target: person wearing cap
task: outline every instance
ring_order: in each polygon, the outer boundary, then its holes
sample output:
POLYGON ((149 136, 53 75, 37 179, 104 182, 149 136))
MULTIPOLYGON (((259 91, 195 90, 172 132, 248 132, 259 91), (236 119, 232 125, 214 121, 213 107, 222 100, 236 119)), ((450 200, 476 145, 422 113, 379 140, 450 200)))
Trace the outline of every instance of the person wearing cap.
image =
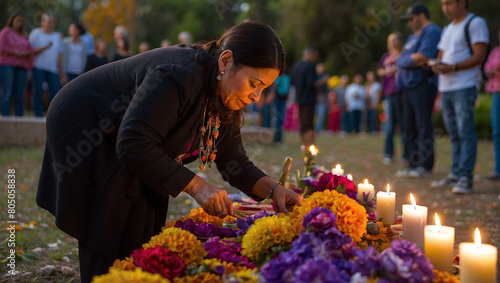
POLYGON ((403 177, 409 176, 414 177, 422 177, 431 175, 434 164, 434 150, 433 127, 431 119, 434 103, 437 93, 437 77, 427 65, 428 60, 437 56, 437 45, 440 39, 441 31, 437 25, 431 22, 428 8, 424 4, 416 3, 409 7, 405 16, 401 20, 406 21, 413 33, 406 42, 401 55, 395 62, 398 68, 397 81, 397 88, 402 91, 403 103, 403 122, 406 139, 405 144, 405 151, 408 156, 408 166, 399 172, 395 175, 403 177))
POLYGON ((431 184, 435 186, 448 186, 453 187, 452 192, 458 194, 469 194, 473 188, 472 178, 477 154, 477 136, 474 121, 474 107, 482 77, 481 66, 486 57, 489 40, 489 34, 487 25, 484 19, 467 11, 467 0, 441 0, 443 14, 453 22, 444 27, 438 47, 439 52, 435 62, 431 62, 432 70, 439 75, 439 90, 441 94, 442 111, 446 129, 450 137, 452 145, 452 165, 450 174, 445 178, 431 184), (467 31, 469 35, 469 41, 466 37, 467 31))

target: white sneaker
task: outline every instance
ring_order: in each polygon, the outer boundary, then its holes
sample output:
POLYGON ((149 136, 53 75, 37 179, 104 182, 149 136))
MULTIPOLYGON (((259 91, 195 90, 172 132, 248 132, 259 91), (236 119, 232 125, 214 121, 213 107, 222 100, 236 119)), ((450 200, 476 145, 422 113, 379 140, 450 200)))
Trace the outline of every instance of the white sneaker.
POLYGON ((388 157, 384 157, 382 161, 382 162, 384 165, 388 165, 391 164, 392 160, 392 159, 388 157))

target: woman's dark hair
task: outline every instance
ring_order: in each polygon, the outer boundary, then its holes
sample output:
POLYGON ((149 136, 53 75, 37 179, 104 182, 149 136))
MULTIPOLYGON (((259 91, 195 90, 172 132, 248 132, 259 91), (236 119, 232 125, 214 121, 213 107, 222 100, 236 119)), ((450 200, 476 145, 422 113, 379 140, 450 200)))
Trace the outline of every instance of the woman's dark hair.
POLYGON ((79 31, 79 35, 82 35, 86 33, 86 29, 80 22, 74 21, 70 24, 76 25, 75 26, 78 30, 79 31))
POLYGON ((14 12, 8 19, 5 25, 5 27, 8 27, 12 28, 13 26, 13 22, 15 18, 19 16, 23 16, 24 18, 24 13, 20 12, 14 12))
POLYGON ((233 53, 233 59, 234 67, 239 68, 243 67, 260 68, 269 68, 279 70, 281 75, 285 68, 285 52, 282 44, 272 28, 264 24, 257 22, 245 22, 232 27, 228 30, 217 40, 213 40, 203 45, 195 45, 194 48, 202 49, 206 56, 200 61, 207 71, 205 86, 206 93, 211 102, 209 107, 214 108, 222 115, 222 123, 227 124, 232 123, 234 119, 237 125, 241 125, 241 110, 235 111, 231 111, 225 108, 217 98, 216 92, 217 82, 216 77, 219 73, 218 64, 218 60, 221 53, 225 50, 231 50, 233 53))
POLYGON ((127 51, 128 53, 129 49, 129 44, 127 39, 125 38, 120 38, 117 40, 122 40, 124 43, 124 47, 125 51, 127 51))

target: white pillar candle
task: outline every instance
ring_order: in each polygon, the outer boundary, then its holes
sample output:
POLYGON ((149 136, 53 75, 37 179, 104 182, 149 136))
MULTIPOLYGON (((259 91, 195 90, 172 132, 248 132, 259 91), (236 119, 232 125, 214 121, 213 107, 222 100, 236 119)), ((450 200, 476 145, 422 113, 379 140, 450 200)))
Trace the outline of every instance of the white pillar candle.
POLYGON ((427 215, 428 209, 424 206, 420 206, 416 205, 415 200, 412 194, 410 193, 412 204, 403 205, 403 238, 416 243, 418 248, 423 251, 425 248, 424 244, 425 240, 424 235, 424 230, 427 223, 427 215))
POLYGON ((376 204, 377 202, 376 216, 377 220, 381 218, 384 225, 390 225, 394 224, 395 212, 395 196, 396 196, 395 192, 390 192, 390 186, 388 183, 387 188, 387 192, 383 192, 381 191, 377 193, 377 199, 376 204))
POLYGON ((367 179, 365 179, 364 183, 359 183, 357 187, 358 190, 357 197, 360 202, 363 203, 363 193, 368 196, 367 200, 369 203, 372 199, 373 200, 375 192, 374 187, 372 184, 369 184, 367 179))
POLYGON ((335 175, 338 175, 343 176, 344 172, 344 169, 342 169, 340 164, 337 164, 336 167, 331 170, 331 173, 335 175))
POLYGON ((425 255, 429 258, 435 269, 442 271, 446 271, 451 274, 453 271, 454 243, 455 233, 455 228, 447 226, 441 226, 441 224, 438 216, 436 212, 435 217, 436 225, 427 225, 425 228, 425 255))
POLYGON ((493 283, 497 282, 497 274, 496 270, 497 260, 497 248, 491 245, 485 244, 481 244, 481 239, 478 227, 476 228, 475 235, 475 243, 459 243, 459 254, 460 258, 459 262, 460 268, 460 281, 463 283, 473 283, 477 282, 486 283, 493 283))

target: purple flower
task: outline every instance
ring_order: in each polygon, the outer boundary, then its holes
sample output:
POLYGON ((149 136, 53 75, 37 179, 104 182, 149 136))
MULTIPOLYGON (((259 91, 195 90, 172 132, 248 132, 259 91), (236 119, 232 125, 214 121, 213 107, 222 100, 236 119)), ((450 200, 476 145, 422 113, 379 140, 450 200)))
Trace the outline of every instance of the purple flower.
POLYGON ((226 238, 234 237, 236 235, 236 231, 234 230, 229 228, 225 228, 215 227, 215 234, 226 238))
POLYGON ((389 279, 391 281, 402 281, 409 282, 412 277, 411 266, 410 267, 411 262, 405 262, 399 257, 394 253, 392 249, 387 249, 381 253, 380 258, 381 264, 384 271, 385 278, 389 279))
POLYGON ((302 259, 294 250, 290 250, 285 252, 280 253, 278 257, 272 259, 261 267, 260 271, 263 278, 265 282, 271 283, 286 282, 296 282, 294 274, 296 270, 296 267, 302 264, 302 259))
POLYGON ((237 219, 237 226, 240 230, 235 233, 239 237, 245 235, 249 228, 252 226, 256 219, 257 219, 273 215, 277 215, 279 214, 272 212, 270 213, 266 210, 264 209, 251 216, 247 216, 245 220, 241 219, 237 219))
POLYGON ((314 233, 303 233, 293 242, 292 243, 292 250, 296 252, 303 260, 308 259, 313 257, 313 246, 314 246, 318 245, 321 241, 322 240, 318 239, 314 233))
POLYGON ((336 227, 335 223, 336 219, 335 214, 326 208, 322 208, 316 207, 307 214, 304 218, 303 222, 303 226, 307 229, 314 231, 320 232, 320 233, 325 231, 331 227, 336 227))
POLYGON ((314 282, 336 283, 339 282, 346 282, 339 276, 337 268, 331 262, 324 258, 320 258, 322 257, 308 260, 301 266, 296 270, 295 275, 295 282, 305 283, 314 282))
MULTIPOLYGON (((434 277, 433 270, 433 266, 428 258, 424 256, 420 249, 418 249, 415 243, 409 241, 403 240, 396 240, 391 243, 391 248, 384 250, 381 254, 387 262, 388 267, 392 267, 393 265, 399 263, 390 256, 384 254, 392 253, 401 259, 404 264, 410 268, 408 272, 411 272, 411 278, 405 282, 430 282, 434 277)), ((399 282, 405 281, 404 279, 399 282)))
POLYGON ((381 269, 380 258, 376 250, 373 246, 368 246, 367 250, 357 249, 353 250, 353 254, 356 259, 353 264, 352 270, 351 270, 353 274, 360 273, 360 274, 369 278, 373 275, 377 275, 381 269))
POLYGON ((217 258, 227 262, 233 263, 236 266, 245 266, 249 268, 255 268, 255 263, 251 262, 245 257, 241 255, 241 244, 235 243, 231 241, 227 240, 222 240, 218 237, 213 237, 207 241, 204 245, 204 249, 208 252, 207 258, 217 258))

